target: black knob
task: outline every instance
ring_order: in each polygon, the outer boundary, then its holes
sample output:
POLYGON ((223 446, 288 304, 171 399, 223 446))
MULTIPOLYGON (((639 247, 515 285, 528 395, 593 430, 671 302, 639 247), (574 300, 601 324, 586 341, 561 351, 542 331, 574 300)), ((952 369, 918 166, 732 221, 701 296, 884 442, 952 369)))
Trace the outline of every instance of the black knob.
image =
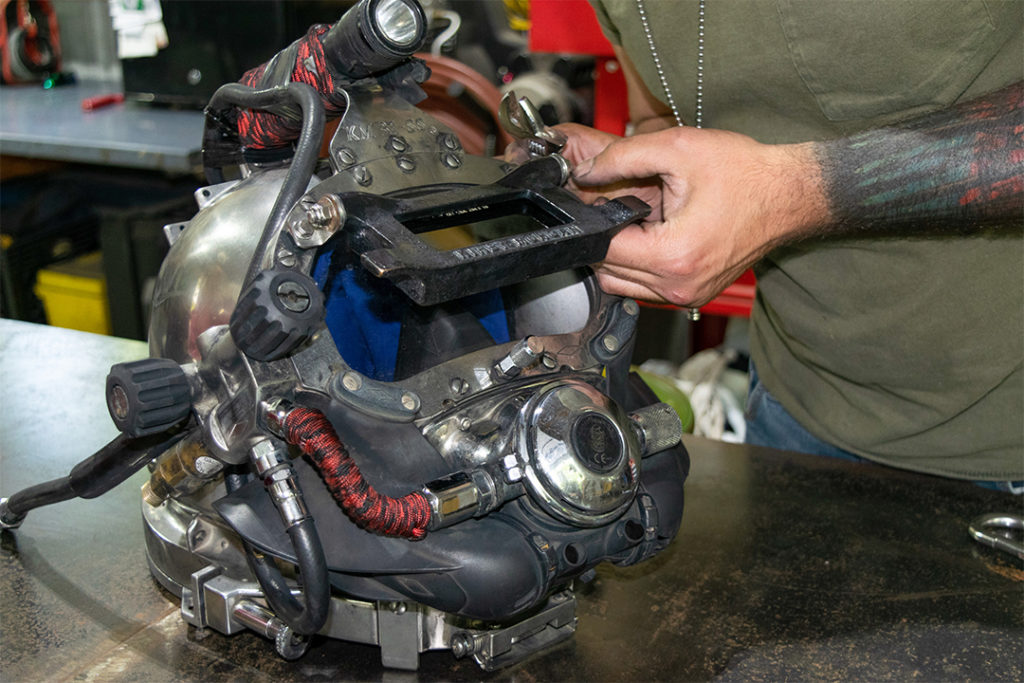
POLYGON ((191 406, 189 387, 185 372, 175 361, 163 358, 149 358, 143 360, 112 365, 106 381, 106 393, 108 410, 117 428, 131 437, 140 437, 165 431, 176 425, 188 416, 191 406))
POLYGON ((230 320, 229 327, 236 346, 249 357, 262 362, 282 358, 311 336, 320 325, 324 316, 323 295, 311 278, 301 273, 285 270, 266 270, 258 275, 240 298, 230 320))

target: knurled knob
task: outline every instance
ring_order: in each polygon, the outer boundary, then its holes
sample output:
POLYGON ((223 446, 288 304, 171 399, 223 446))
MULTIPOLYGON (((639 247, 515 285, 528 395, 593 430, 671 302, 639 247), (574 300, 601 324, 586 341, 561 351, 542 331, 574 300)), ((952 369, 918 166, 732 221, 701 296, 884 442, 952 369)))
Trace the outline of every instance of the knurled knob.
POLYGON ((323 296, 315 282, 305 274, 287 270, 266 270, 258 275, 240 298, 230 320, 229 327, 236 346, 249 357, 261 361, 271 361, 284 357, 309 338, 320 325, 324 316, 323 296))
POLYGON ((165 431, 176 425, 189 415, 191 403, 188 381, 183 369, 173 360, 162 358, 149 358, 138 361, 116 364, 112 366, 106 380, 106 392, 108 411, 118 429, 131 437, 140 437, 165 431))

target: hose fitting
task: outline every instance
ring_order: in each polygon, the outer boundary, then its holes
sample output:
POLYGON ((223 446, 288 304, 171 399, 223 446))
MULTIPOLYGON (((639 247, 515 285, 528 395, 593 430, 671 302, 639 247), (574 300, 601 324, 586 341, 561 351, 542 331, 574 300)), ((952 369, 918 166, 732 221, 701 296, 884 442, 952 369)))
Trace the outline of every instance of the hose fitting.
POLYGON ((286 528, 294 527, 309 517, 294 471, 286 455, 271 439, 264 439, 254 445, 250 451, 250 457, 255 470, 262 481, 281 516, 286 528))

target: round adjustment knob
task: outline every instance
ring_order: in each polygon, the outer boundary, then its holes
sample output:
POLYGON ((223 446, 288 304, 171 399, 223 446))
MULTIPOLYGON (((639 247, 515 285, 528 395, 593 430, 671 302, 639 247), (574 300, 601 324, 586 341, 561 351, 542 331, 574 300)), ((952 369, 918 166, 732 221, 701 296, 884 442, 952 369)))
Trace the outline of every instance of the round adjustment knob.
POLYGON ((188 416, 191 408, 190 391, 185 373, 175 361, 163 358, 151 358, 137 361, 112 365, 106 381, 106 394, 108 410, 117 428, 131 437, 140 437, 165 431, 176 425, 188 416))
POLYGON ((320 325, 324 316, 323 296, 314 281, 304 274, 286 270, 268 270, 260 273, 240 298, 229 322, 230 331, 237 347, 250 358, 261 361, 269 361, 282 358, 311 336, 320 325))

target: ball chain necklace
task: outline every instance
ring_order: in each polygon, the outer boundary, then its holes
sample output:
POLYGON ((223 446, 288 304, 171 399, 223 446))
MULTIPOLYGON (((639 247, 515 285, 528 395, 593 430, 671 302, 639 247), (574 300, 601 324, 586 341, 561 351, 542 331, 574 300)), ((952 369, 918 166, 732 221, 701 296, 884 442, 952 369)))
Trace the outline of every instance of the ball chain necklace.
MULTIPOLYGON (((654 41, 650 24, 643 0, 635 0, 642 26, 660 83, 677 125, 684 126, 683 122, 673 95, 668 85, 667 77, 654 41)), ((699 129, 703 127, 703 91, 704 69, 705 9, 705 0, 699 0, 698 7, 698 34, 697 45, 695 110, 694 127, 699 129)), ((692 322, 700 319, 700 308, 693 307, 688 309, 687 316, 692 322)))

